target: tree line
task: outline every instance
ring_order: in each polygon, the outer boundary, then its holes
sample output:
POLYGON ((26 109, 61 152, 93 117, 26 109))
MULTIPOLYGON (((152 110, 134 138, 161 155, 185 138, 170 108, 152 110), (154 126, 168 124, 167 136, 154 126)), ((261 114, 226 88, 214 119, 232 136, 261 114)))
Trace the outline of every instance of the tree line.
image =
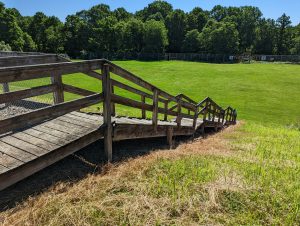
POLYGON ((38 12, 33 16, 22 16, 16 8, 6 8, 4 4, 0 1, 0 50, 29 51, 36 51, 50 53, 65 53, 72 57, 80 57, 88 53, 111 52, 121 53, 128 52, 161 53, 166 52, 175 53, 188 52, 192 53, 203 52, 223 54, 238 54, 242 53, 287 55, 292 54, 300 54, 300 23, 296 26, 292 26, 290 17, 284 14, 276 20, 264 18, 259 8, 250 6, 238 7, 225 7, 218 5, 209 11, 197 7, 187 13, 179 9, 174 9, 172 5, 165 1, 154 1, 142 10, 131 13, 122 8, 111 10, 109 6, 104 4, 97 5, 87 10, 83 10, 67 17, 64 23, 54 16, 46 16, 43 12, 38 12))

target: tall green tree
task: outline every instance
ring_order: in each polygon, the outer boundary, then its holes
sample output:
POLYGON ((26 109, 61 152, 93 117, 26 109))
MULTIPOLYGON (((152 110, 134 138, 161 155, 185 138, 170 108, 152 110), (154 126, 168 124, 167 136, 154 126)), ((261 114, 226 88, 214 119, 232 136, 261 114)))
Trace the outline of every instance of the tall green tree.
POLYGON ((16 10, 6 9, 5 8, 4 4, 1 4, 0 11, 0 41, 4 41, 7 45, 8 43, 12 50, 19 51, 34 51, 35 49, 35 45, 31 38, 27 33, 22 30, 18 24, 18 20, 16 16, 19 16, 19 14, 16 10))
POLYGON ((134 52, 139 52, 142 50, 143 46, 143 42, 145 30, 144 23, 140 20, 132 18, 125 24, 123 32, 123 41, 124 49, 125 51, 134 52))
POLYGON ((195 7, 191 12, 187 14, 187 29, 190 30, 197 29, 200 33, 206 24, 208 20, 208 13, 204 11, 199 7, 195 7))
POLYGON ((291 53, 294 54, 300 55, 300 22, 294 29, 293 43, 293 47, 291 49, 291 53))
POLYGON ((126 10, 125 8, 121 7, 122 8, 118 8, 113 11, 113 16, 119 21, 125 21, 132 17, 132 14, 127 11, 126 10))
POLYGON ((144 21, 149 20, 149 18, 150 16, 158 13, 165 19, 169 13, 173 11, 173 9, 172 5, 165 1, 158 1, 158 0, 151 3, 146 7, 142 10, 136 12, 136 16, 144 21))
POLYGON ((277 19, 276 24, 278 29, 277 36, 277 54, 288 54, 290 51, 290 47, 292 39, 291 27, 291 21, 289 16, 288 16, 284 13, 282 16, 277 19))
POLYGON ((183 10, 176 10, 172 12, 166 17, 166 26, 168 30, 169 47, 168 48, 169 52, 180 52, 183 44, 184 37, 186 33, 187 24, 186 15, 183 10))
POLYGON ((226 22, 218 22, 214 20, 210 20, 207 24, 205 28, 203 30, 200 36, 201 43, 203 50, 208 51, 206 52, 214 53, 233 54, 238 52, 239 42, 239 36, 238 32, 234 23, 226 22))
POLYGON ((145 23, 144 41, 144 45, 145 45, 143 49, 144 52, 153 53, 161 53, 165 51, 167 44, 168 46, 168 41, 167 30, 163 22, 152 20, 150 20, 145 23))
POLYGON ((254 44, 254 53, 259 54, 270 54, 268 55, 274 54, 276 41, 276 28, 275 21, 270 19, 266 20, 267 19, 263 19, 257 27, 256 30, 256 38, 254 44))
POLYGON ((83 19, 76 15, 71 15, 66 18, 66 22, 65 22, 63 31, 64 33, 64 48, 69 55, 74 58, 80 56, 82 52, 83 52, 87 51, 88 47, 88 42, 89 30, 87 22, 83 20, 83 19))
POLYGON ((185 52, 191 53, 198 52, 200 48, 201 44, 201 39, 199 31, 196 29, 189 31, 185 36, 185 38, 183 42, 183 46, 182 50, 185 52))
POLYGON ((117 20, 114 16, 109 16, 107 17, 97 21, 96 26, 92 28, 92 32, 89 36, 89 50, 92 52, 107 52, 114 51, 117 44, 115 41, 116 39, 116 32, 115 25, 116 25, 118 21, 117 20))
POLYGON ((240 43, 240 47, 241 51, 245 51, 250 52, 248 51, 253 51, 253 47, 255 42, 256 36, 256 29, 259 25, 261 18, 262 14, 260 10, 256 7, 248 6, 244 6, 246 7, 241 7, 240 10, 241 11, 237 22, 238 26, 237 27, 239 33, 240 43))

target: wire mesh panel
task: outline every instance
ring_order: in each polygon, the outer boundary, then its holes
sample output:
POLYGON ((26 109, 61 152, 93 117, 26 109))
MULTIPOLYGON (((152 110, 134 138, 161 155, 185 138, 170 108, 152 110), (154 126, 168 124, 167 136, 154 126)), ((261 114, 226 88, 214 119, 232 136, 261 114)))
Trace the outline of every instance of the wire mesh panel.
MULTIPOLYGON (((53 105, 53 93, 41 95, 19 100, 9 101, 3 104, 0 104, 0 120, 1 120, 32 111, 51 105, 53 105)), ((28 89, 39 86, 50 85, 51 81, 49 77, 47 78, 43 78, 28 80, 14 82, 8 83, 2 83, 0 87, 0 94, 5 93, 19 91, 28 89)))

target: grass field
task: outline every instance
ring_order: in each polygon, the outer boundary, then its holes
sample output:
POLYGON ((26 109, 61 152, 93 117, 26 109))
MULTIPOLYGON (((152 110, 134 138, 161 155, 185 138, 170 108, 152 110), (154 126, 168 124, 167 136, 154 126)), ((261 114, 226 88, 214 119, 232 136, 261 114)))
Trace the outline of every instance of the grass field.
MULTIPOLYGON (((242 122, 217 134, 181 144, 173 151, 160 150, 153 152, 146 156, 126 161, 117 166, 111 166, 107 173, 91 175, 81 181, 72 184, 66 183, 57 184, 40 195, 29 199, 15 208, 0 213, 0 224, 9 225, 300 225, 300 66, 284 64, 246 64, 224 65, 183 62, 151 62, 121 61, 115 63, 133 72, 148 81, 173 94, 185 93, 196 100, 200 100, 207 96, 211 97, 223 106, 231 105, 237 109, 239 118, 242 122)), ((100 85, 89 79, 82 80, 82 75, 78 75, 64 77, 66 83, 92 89, 96 91, 100 85)), ((119 112, 126 113, 136 113, 123 107, 119 112)), ((70 100, 74 96, 67 96, 70 100)))
MULTIPOLYGON (((191 97, 196 101, 200 101, 208 95, 225 108, 230 105, 237 109, 239 119, 244 119, 259 122, 279 124, 285 125, 300 122, 300 65, 278 64, 212 64, 174 61, 152 62, 123 61, 119 61, 115 63, 134 73, 147 81, 172 94, 184 93, 191 97)), ((65 82, 71 84, 91 89, 96 91, 101 84, 89 78, 78 75, 65 78, 65 82)), ((140 114, 140 113, 128 108, 119 108, 119 114, 125 113, 140 114)), ((134 98, 139 98, 139 97, 124 93, 134 98)))
MULTIPOLYGON (((237 109, 239 119, 244 119, 259 122, 286 125, 300 122, 300 110, 299 106, 300 88, 300 65, 282 64, 214 64, 191 62, 173 61, 151 62, 125 61, 116 61, 115 63, 121 66, 160 88, 174 95, 181 93, 185 94, 197 101, 202 101, 207 95, 213 99, 223 107, 230 105, 237 109)), ((95 91, 101 91, 101 83, 97 80, 81 74, 72 74, 63 77, 65 83, 95 91)), ((122 114, 136 116, 140 116, 140 111, 125 107, 120 106, 116 109, 118 114, 122 114)), ((17 86, 33 86, 50 83, 48 78, 27 82, 18 82, 17 86)), ((116 92, 139 101, 141 97, 116 88, 116 92)), ((70 94, 66 94, 66 100, 77 98, 77 96, 70 94)), ((45 99, 50 99, 52 95, 45 95, 45 99)), ((95 111, 99 111, 96 106, 90 110, 95 111)), ((114 79, 120 80, 119 77, 113 76, 114 79)))

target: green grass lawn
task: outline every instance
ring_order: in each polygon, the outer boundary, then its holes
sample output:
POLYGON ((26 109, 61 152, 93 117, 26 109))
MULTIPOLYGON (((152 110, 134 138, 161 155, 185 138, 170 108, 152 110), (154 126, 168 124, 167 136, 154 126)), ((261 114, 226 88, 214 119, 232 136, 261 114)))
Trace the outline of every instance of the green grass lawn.
MULTIPOLYGON (((23 206, 0 214, 0 218, 7 219, 7 225, 21 224, 50 225, 199 225, 300 225, 300 66, 285 64, 211 64, 175 61, 163 62, 119 61, 115 63, 127 69, 149 82, 174 95, 184 93, 198 101, 209 96, 224 107, 230 105, 237 109, 239 118, 245 122, 234 130, 229 130, 203 140, 195 140, 190 143, 180 145, 175 151, 161 151, 122 164, 105 175, 93 175, 71 186, 67 183, 27 201, 23 206)), ((80 74, 64 76, 65 83, 96 91, 101 90, 101 84, 96 80, 80 74)), ((141 114, 129 108, 118 107, 119 114, 141 114)), ((118 93, 134 99, 140 98, 117 89, 118 93)), ((70 100, 76 97, 68 93, 65 99, 70 100)), ((95 106, 92 111, 100 111, 95 106)))
POLYGON ((175 95, 179 93, 184 93, 191 97, 196 101, 200 101, 208 96, 224 107, 230 105, 237 109, 239 119, 245 119, 258 122, 265 122, 279 124, 286 124, 300 122, 300 65, 276 64, 210 64, 202 63, 173 61, 153 62, 120 61, 115 63, 138 75, 153 84, 175 95))
MULTIPOLYGON (((280 64, 212 64, 192 62, 174 61, 148 62, 128 61, 115 61, 116 64, 132 72, 145 80, 174 95, 181 93, 185 94, 197 101, 202 101, 207 95, 213 99, 223 107, 230 105, 238 110, 238 119, 244 119, 258 122, 271 123, 285 125, 300 122, 300 65, 280 64)), ((62 78, 65 83, 80 87, 94 91, 101 91, 101 83, 95 79, 79 73, 71 75, 66 75, 62 78)), ((140 111, 135 109, 119 106, 117 106, 117 113, 121 115, 128 114, 132 116, 140 116, 140 111)), ((18 82, 17 86, 32 86, 40 84, 46 84, 51 81, 47 78, 28 82, 18 82)), ((139 101, 141 97, 122 90, 116 89, 116 93, 139 101)), ((70 94, 64 95, 67 101, 78 97, 70 94)), ((93 111, 99 111, 100 105, 89 109, 93 111)), ((51 95, 47 95, 43 97, 51 100, 51 95)), ((113 76, 114 79, 121 80, 117 77, 113 76)))

